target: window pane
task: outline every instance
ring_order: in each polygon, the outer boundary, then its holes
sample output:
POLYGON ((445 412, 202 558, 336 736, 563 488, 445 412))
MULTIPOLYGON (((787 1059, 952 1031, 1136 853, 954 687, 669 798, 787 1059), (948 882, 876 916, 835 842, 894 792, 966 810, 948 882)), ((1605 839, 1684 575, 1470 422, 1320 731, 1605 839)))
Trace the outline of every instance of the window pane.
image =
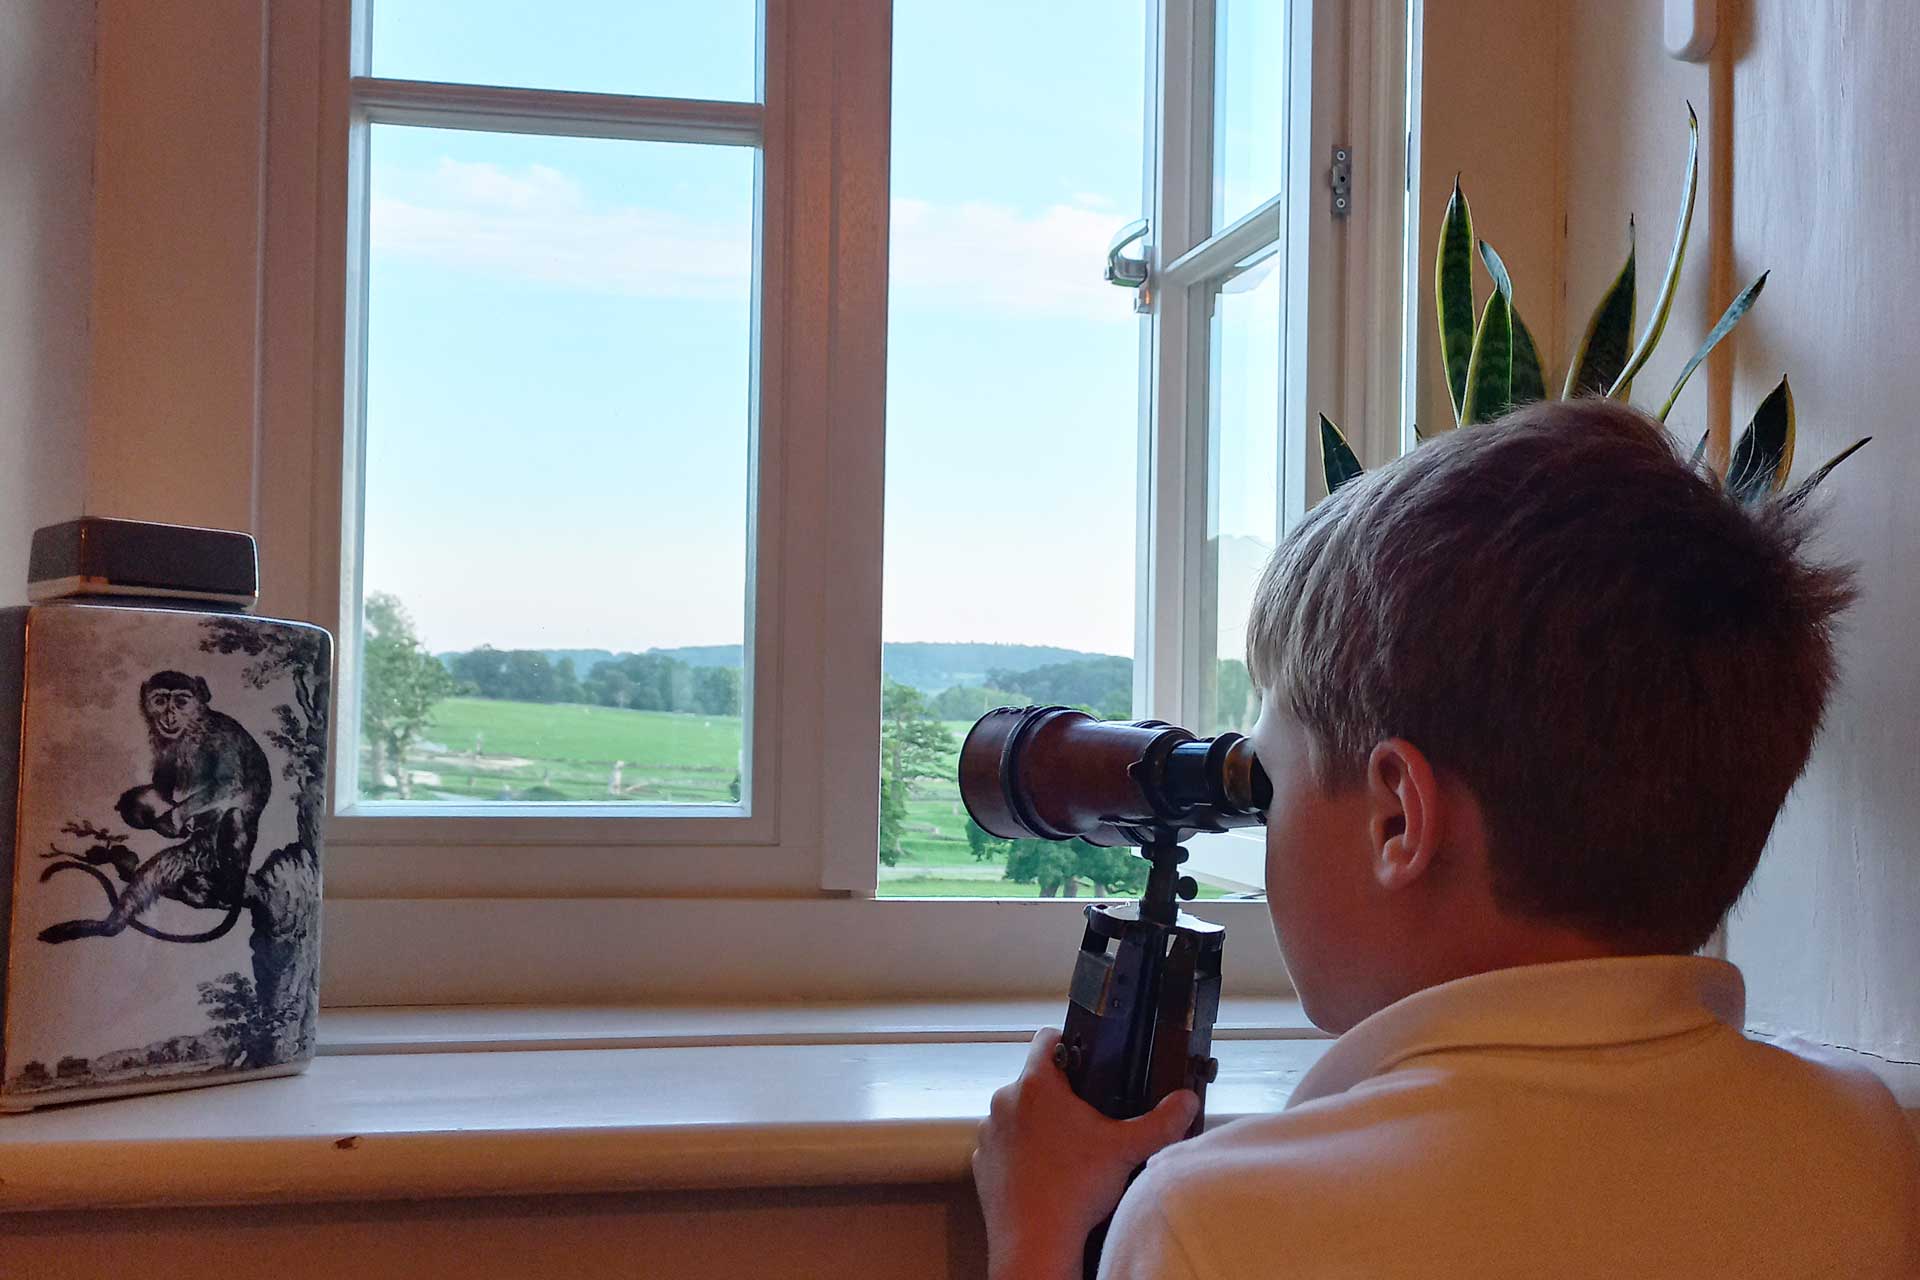
POLYGON ((1280 278, 1278 254, 1272 254, 1224 283, 1214 295, 1210 342, 1208 576, 1203 597, 1201 673, 1203 733, 1249 732, 1257 712, 1245 664, 1245 631, 1253 590, 1278 537, 1280 522, 1280 278))
POLYGON ((370 636, 365 657, 359 797, 458 802, 727 803, 740 789, 746 604, 755 153, 741 149, 376 126, 372 132, 362 575, 370 636))
POLYGON ((1219 0, 1216 14, 1214 228, 1221 229, 1279 193, 1282 185, 1287 79, 1286 16, 1289 6, 1270 0, 1219 0))
POLYGON ((380 77, 645 96, 750 101, 756 100, 757 0, 571 0, 560 4, 531 0, 371 0, 371 73, 380 77))
POLYGON ((976 859, 954 780, 952 747, 982 709, 1005 702, 1081 703, 1111 717, 1131 714, 1134 647, 1141 323, 1129 292, 1101 281, 1105 247, 1117 228, 1142 215, 1147 24, 1143 3, 897 0, 895 29, 885 574, 882 859, 881 894, 1026 897, 1067 886, 1008 879, 1008 851, 997 842, 976 859), (924 721, 944 723, 950 746, 924 743, 924 721))

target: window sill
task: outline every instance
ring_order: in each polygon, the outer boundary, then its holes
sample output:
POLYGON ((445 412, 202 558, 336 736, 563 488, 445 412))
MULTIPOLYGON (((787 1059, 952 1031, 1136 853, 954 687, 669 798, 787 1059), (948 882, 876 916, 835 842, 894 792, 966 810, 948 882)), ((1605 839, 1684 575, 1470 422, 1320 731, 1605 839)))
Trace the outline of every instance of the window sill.
MULTIPOLYGON (((319 1058, 304 1075, 0 1117, 0 1212, 831 1186, 940 1184, 965 1181, 976 1128, 994 1090, 1017 1073, 1034 1026, 1058 1023, 1058 1000, 678 1008, 486 1007, 327 1010, 319 1058)), ((1216 1031, 1220 1076, 1209 1092, 1210 1124, 1277 1110, 1328 1044, 1291 1000, 1229 999, 1216 1031)), ((1835 1051, 1879 1073, 1920 1131, 1920 1067, 1835 1051)))
MULTIPOLYGON (((0 1211, 287 1203, 507 1195, 938 1183, 965 1180, 975 1132, 993 1090, 1017 1074, 1033 1026, 1058 1020, 1057 1001, 1004 1003, 697 1010, 330 1010, 320 1058, 301 1076, 47 1110, 0 1121, 0 1211)), ((1232 1004, 1221 1019, 1220 1077, 1210 1091, 1212 1121, 1277 1109, 1328 1042, 1300 1023, 1291 1001, 1232 1004)))

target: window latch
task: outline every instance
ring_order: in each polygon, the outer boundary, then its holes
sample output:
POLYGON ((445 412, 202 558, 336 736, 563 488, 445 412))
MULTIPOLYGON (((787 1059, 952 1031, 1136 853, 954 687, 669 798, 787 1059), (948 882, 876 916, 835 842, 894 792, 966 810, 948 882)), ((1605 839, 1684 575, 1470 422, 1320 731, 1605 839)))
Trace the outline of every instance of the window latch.
POLYGON ((1145 314, 1151 306, 1151 292, 1149 287, 1150 269, 1146 254, 1151 246, 1145 240, 1151 231, 1148 219, 1138 219, 1121 228, 1115 235, 1108 248, 1103 278, 1110 284, 1135 290, 1134 311, 1145 314), (1138 258, 1126 256, 1123 250, 1139 241, 1144 255, 1138 258))

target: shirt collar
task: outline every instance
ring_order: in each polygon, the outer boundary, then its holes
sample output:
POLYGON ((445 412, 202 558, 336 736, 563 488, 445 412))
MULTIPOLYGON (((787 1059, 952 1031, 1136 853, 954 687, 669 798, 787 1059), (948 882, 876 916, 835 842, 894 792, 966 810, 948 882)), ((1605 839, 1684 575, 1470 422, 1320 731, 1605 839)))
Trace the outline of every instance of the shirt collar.
POLYGON ((1288 1107, 1340 1093, 1417 1055, 1467 1047, 1590 1048, 1652 1040, 1696 1030, 1717 1022, 1738 1030, 1744 1026, 1745 994, 1741 971, 1726 961, 1694 956, 1637 956, 1584 960, 1500 969, 1447 982, 1412 994, 1370 1016, 1343 1034, 1305 1075, 1288 1100, 1288 1107))

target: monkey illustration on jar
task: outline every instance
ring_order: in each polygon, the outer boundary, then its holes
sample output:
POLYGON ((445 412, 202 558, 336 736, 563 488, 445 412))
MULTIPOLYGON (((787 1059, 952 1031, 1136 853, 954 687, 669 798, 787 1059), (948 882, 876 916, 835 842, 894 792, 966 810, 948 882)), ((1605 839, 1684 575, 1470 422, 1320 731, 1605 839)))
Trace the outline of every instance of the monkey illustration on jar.
POLYGON ((122 843, 108 843, 48 868, 43 878, 68 865, 82 870, 112 864, 127 887, 117 894, 103 874, 95 874, 109 894, 110 909, 105 918, 67 921, 46 927, 38 936, 49 943, 115 935, 127 928, 170 942, 208 942, 231 931, 245 903, 246 880, 263 812, 273 789, 270 765, 260 745, 237 720, 213 708, 206 679, 167 669, 153 674, 141 684, 139 698, 152 751, 151 783, 127 789, 116 805, 121 819, 131 828, 154 831, 177 842, 141 862, 122 843), (199 908, 226 911, 224 919, 206 932, 185 935, 159 930, 138 918, 161 897, 199 908))

